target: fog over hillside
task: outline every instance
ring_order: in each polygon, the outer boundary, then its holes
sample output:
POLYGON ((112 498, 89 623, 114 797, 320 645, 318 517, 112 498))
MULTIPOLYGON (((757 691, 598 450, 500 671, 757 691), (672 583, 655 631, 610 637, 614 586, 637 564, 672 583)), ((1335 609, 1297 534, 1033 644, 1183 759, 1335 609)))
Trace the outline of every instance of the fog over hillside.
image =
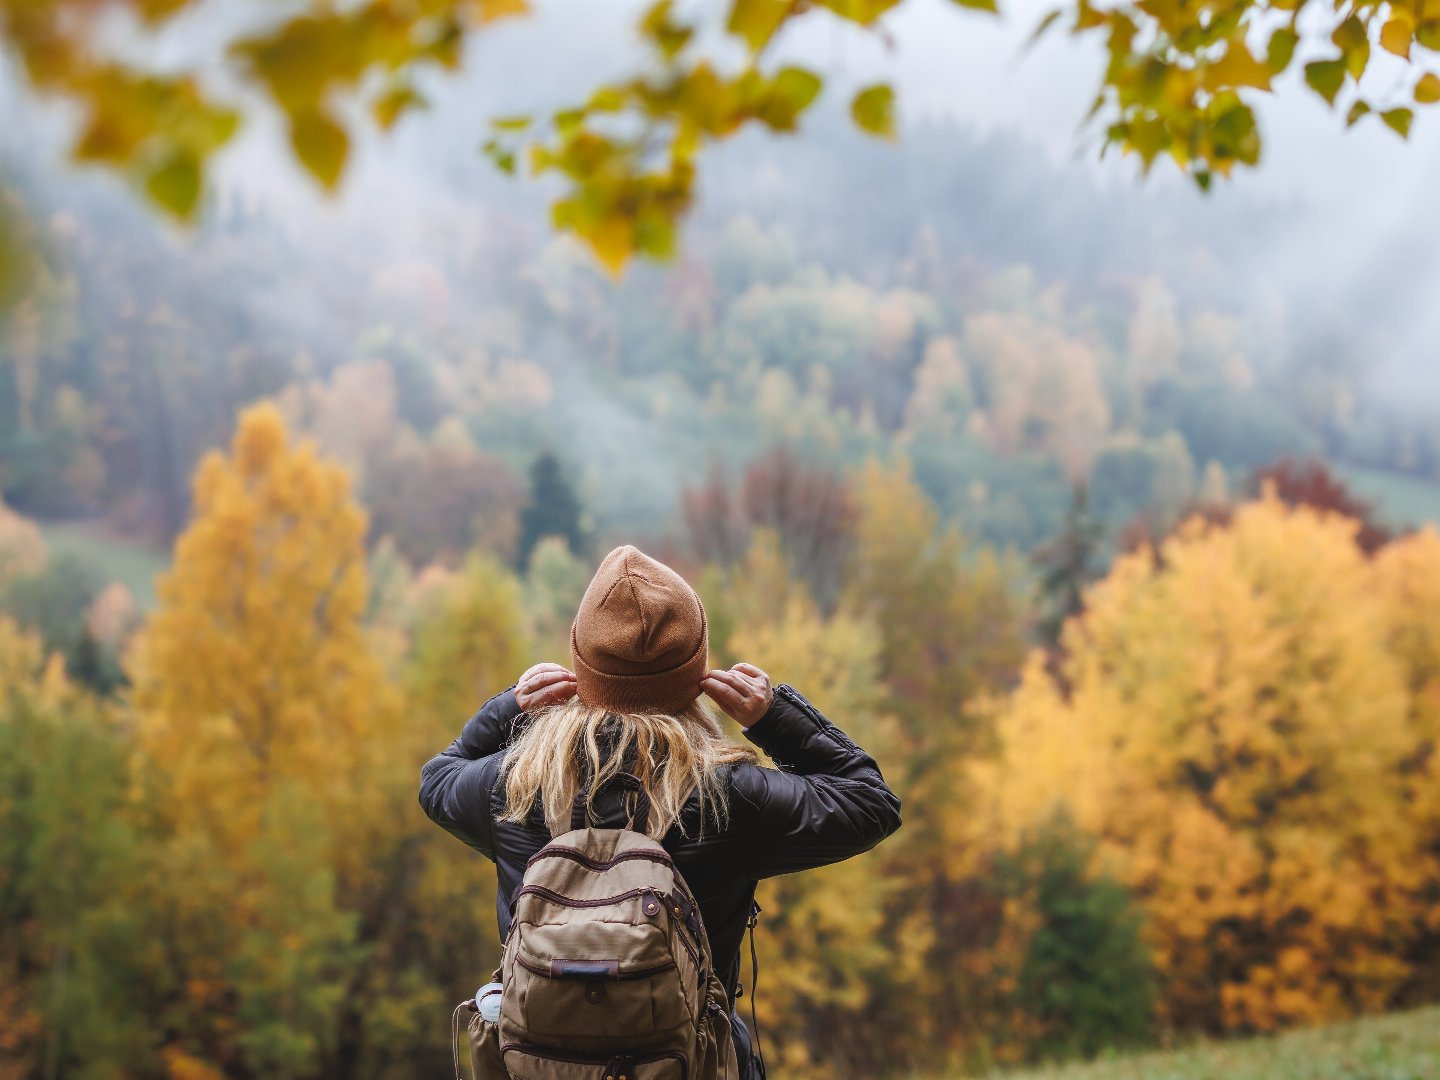
MULTIPOLYGON (((237 143, 222 153, 207 222, 193 233, 166 226, 114 177, 64 165, 65 109, 30 98, 11 76, 0 91, 0 162, 44 212, 73 212, 104 235, 112 262, 167 269, 272 350, 295 349, 321 378, 349 358, 380 320, 402 336, 430 317, 444 330, 433 343, 452 359, 472 345, 536 360, 566 388, 554 404, 552 434, 588 465, 591 494, 645 491, 630 508, 648 522, 674 510, 677 490, 715 448, 698 444, 679 453, 650 427, 646 411, 599 376, 594 359, 608 348, 662 348, 629 332, 617 347, 613 322, 664 291, 684 290, 693 259, 708 263, 742 220, 770 238, 745 257, 783 260, 877 291, 912 287, 924 251, 988 276, 1026 267, 1038 296, 1056 286, 1076 332, 1099 307, 1155 278, 1181 319, 1213 311, 1231 321, 1237 349, 1275 398, 1300 400, 1328 379, 1346 386, 1328 393, 1343 411, 1378 409, 1422 426, 1440 410, 1439 317, 1435 303, 1440 224, 1426 209, 1440 172, 1440 117, 1421 112, 1408 145, 1376 123, 1345 131, 1341 120, 1294 80, 1260 109, 1266 160, 1204 196, 1163 161, 1142 181, 1134 159, 1098 156, 1098 132, 1080 127, 1102 62, 1098 43, 1051 33, 1029 49, 1025 43, 1045 6, 1028 0, 998 19, 957 11, 945 0, 918 0, 887 21, 883 39, 817 17, 779 41, 776 56, 824 70, 828 88, 797 139, 745 135, 707 154, 684 257, 673 267, 636 266, 619 294, 575 275, 585 260, 550 232, 546 203, 553 185, 501 177, 479 152, 491 116, 550 109, 581 99, 598 81, 635 71, 644 60, 632 28, 640 3, 546 0, 533 18, 502 23, 475 38, 459 76, 426 76, 430 109, 407 117, 389 137, 370 132, 358 141, 341 195, 327 200, 293 163, 278 119, 257 109, 237 143), (852 88, 882 78, 895 81, 904 115, 897 145, 856 133, 842 108, 852 88), (546 295, 590 305, 593 325, 579 334, 555 311, 539 335, 520 329, 536 282, 546 295), (231 259, 233 275, 188 274, 186 260, 203 258, 208 266, 231 259), (598 441, 614 456, 594 458, 586 445, 598 441)), ((166 63, 209 54, 233 8, 215 4, 167 29, 156 54, 166 63)), ((695 334, 667 339, 671 366, 686 367, 714 343, 695 334)), ((497 437, 495 449, 521 468, 520 445, 497 437)), ((1372 416, 1365 423, 1378 439, 1386 425, 1372 416)), ((1367 466, 1374 454, 1343 451, 1367 466)))

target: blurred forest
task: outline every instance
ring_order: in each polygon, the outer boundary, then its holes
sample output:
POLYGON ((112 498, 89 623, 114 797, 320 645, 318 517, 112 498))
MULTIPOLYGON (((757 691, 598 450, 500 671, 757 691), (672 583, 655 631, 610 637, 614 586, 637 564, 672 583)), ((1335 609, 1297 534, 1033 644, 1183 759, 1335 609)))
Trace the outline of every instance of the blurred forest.
POLYGON ((1222 209, 1078 180, 1019 139, 935 120, 911 129, 900 148, 857 143, 841 117, 820 115, 801 143, 741 137, 717 153, 681 259, 612 280, 576 242, 532 227, 514 208, 543 201, 494 177, 468 198, 310 223, 251 191, 223 190, 182 238, 108 186, 11 155, 4 223, 28 255, 0 343, 0 1077, 409 1077, 448 1068, 448 1010, 492 969, 497 954, 491 869, 424 819, 414 804, 419 765, 535 659, 566 659, 569 622, 597 558, 614 542, 635 542, 695 580, 710 611, 715 664, 749 660, 799 687, 877 757, 905 802, 906 828, 873 856, 762 886, 760 1019, 779 1072, 870 1076, 1081 1056, 1188 1032, 1255 1032, 1440 999, 1440 535, 1440 435, 1432 400, 1376 385, 1376 356, 1403 353, 1365 289, 1328 294, 1282 280, 1245 253, 1287 236, 1302 211, 1236 200, 1222 209))

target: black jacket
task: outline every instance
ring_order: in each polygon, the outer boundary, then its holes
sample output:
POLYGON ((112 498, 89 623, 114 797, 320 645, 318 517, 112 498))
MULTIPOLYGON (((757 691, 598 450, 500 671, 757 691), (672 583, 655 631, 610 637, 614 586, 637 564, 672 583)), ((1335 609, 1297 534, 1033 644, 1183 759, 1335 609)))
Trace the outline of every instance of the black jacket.
MULTIPOLYGON (((779 769, 744 763, 728 767, 729 819, 722 830, 709 821, 701 838, 698 797, 692 794, 681 816, 687 836, 674 827, 662 840, 699 903, 717 967, 733 1001, 739 976, 740 948, 758 880, 837 862, 872 848, 900 827, 900 800, 886 785, 874 760, 790 686, 779 685, 767 714, 745 732, 747 738, 769 754, 779 769)), ((505 786, 498 781, 513 727, 522 714, 512 690, 489 699, 466 724, 458 739, 423 767, 419 803, 433 821, 498 865, 497 917, 502 940, 510 923, 510 900, 521 883, 528 859, 551 839, 538 806, 526 824, 501 821, 505 786)), ((601 826, 618 827, 626 823, 622 792, 616 788, 602 790, 591 809, 601 826)))

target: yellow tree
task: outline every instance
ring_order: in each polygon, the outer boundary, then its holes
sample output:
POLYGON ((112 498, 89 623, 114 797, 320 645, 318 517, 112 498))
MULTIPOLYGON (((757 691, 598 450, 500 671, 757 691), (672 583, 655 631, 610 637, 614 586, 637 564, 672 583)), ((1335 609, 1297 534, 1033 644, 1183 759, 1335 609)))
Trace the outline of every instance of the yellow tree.
MULTIPOLYGON (((427 980, 412 997, 414 1025, 423 1023, 445 1013, 426 1004, 426 993, 444 992, 451 1003, 474 991, 498 962, 498 928, 493 915, 497 884, 492 864, 433 826, 412 803, 421 763, 457 737, 466 719, 490 696, 510 686, 536 658, 568 662, 566 655, 533 656, 525 630, 521 584, 512 573, 492 558, 473 553, 459 572, 430 569, 422 576, 411 646, 403 676, 409 722, 424 738, 424 749, 408 775, 410 805, 406 810, 421 829, 411 848, 415 893, 406 910, 410 923, 395 939, 409 954, 395 956, 398 967, 408 958, 427 980)), ((375 987, 376 995, 395 996, 394 987, 375 987)))
MULTIPOLYGON (((925 961, 930 942, 925 912, 899 902, 909 883, 888 848, 820 870, 763 882, 757 897, 764 911, 757 934, 762 970, 757 1006, 772 1065, 788 1073, 812 1071, 870 1076, 884 1064, 893 1066, 904 1043, 892 1036, 918 1030, 914 994, 927 975, 925 961)), ((790 682, 886 767, 896 763, 897 725, 883 710, 883 687, 878 678, 879 637, 874 627, 862 619, 840 614, 824 620, 797 585, 785 601, 760 615, 749 602, 740 606, 755 613, 740 624, 726 644, 727 653, 761 666, 778 682, 790 682)), ((768 558, 762 549, 747 561, 754 566, 768 558)))
MULTIPOLYGON (((1411 817, 1432 853, 1440 857, 1440 535, 1433 526, 1388 544, 1376 556, 1374 568, 1378 589, 1386 602, 1390 650, 1400 663, 1410 696, 1413 752, 1403 765, 1400 781, 1411 817)), ((1413 955, 1417 985, 1411 989, 1412 997, 1430 1002, 1440 996, 1440 872, 1424 881, 1418 900, 1424 931, 1413 955)))
POLYGON ((987 551, 973 557, 956 526, 942 525, 937 512, 913 478, 903 458, 891 467, 872 461, 858 475, 854 489, 859 510, 855 548, 841 605, 845 612, 871 620, 880 632, 878 669, 889 691, 887 708, 901 719, 905 743, 902 756, 907 800, 923 809, 911 816, 907 834, 934 825, 955 801, 944 765, 984 744, 984 727, 974 705, 982 695, 1007 685, 1023 660, 1023 636, 1018 603, 1011 589, 1010 567, 987 551))
POLYGON ((374 760, 374 734, 396 722, 393 700, 367 642, 362 620, 368 593, 364 546, 365 517, 350 497, 347 473, 317 456, 310 445, 290 446, 280 412, 264 404, 241 414, 229 456, 213 451, 199 465, 194 484, 194 520, 176 542, 174 564, 158 583, 159 608, 144 629, 132 661, 141 747, 169 770, 186 817, 200 815, 229 852, 239 849, 257 833, 262 809, 253 797, 284 781, 298 781, 327 806, 364 803, 349 783, 355 770, 374 760))
POLYGON ((310 446, 291 447, 278 409, 264 404, 241 414, 229 455, 213 452, 201 462, 194 484, 194 520, 177 542, 173 567, 159 582, 160 606, 141 633, 132 658, 138 747, 166 778, 167 874, 182 886, 168 892, 166 918, 176 965, 175 1033, 165 1055, 175 1076, 244 1068, 278 1076, 301 1076, 344 1061, 362 1043, 351 988, 362 975, 360 944, 374 937, 403 861, 402 839, 414 783, 404 756, 418 757, 400 723, 395 696, 367 642, 362 620, 368 590, 364 561, 365 517, 352 501, 344 469, 318 458, 310 446))
POLYGON ((987 812, 957 826, 972 840, 983 834, 1011 839, 1064 806, 1080 826, 1100 838, 1099 857, 1143 902, 1163 987, 1165 1020, 1182 1025, 1253 1030, 1328 1019, 1386 1004, 1411 973, 1403 953, 1415 930, 1417 889, 1436 878, 1396 778, 1417 751, 1404 670, 1394 654, 1387 602, 1354 538, 1355 522, 1266 499, 1240 508, 1228 528, 1191 521, 1159 549, 1123 557, 1089 595, 1086 613, 1064 629, 1063 690, 1034 656, 1016 693, 998 714, 1001 757, 978 773, 987 812))

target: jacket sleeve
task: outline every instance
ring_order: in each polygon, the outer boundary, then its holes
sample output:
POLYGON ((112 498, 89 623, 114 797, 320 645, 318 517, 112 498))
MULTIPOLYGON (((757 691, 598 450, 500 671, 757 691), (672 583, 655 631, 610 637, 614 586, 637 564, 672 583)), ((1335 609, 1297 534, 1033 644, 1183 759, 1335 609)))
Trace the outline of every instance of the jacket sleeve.
POLYGON ((748 877, 759 879, 834 863, 868 850, 900 828, 900 798, 887 786, 874 759, 837 728, 791 686, 776 686, 771 708, 763 718, 746 731, 746 737, 768 753, 780 768, 743 767, 732 773, 731 825, 738 830, 748 877))
POLYGON ((521 712, 512 688, 489 699, 467 722, 459 735, 448 748, 425 764, 422 769, 419 802, 430 819, 477 851, 494 861, 493 821, 490 810, 490 795, 498 777, 503 756, 501 752, 510 740, 514 725, 521 712))

